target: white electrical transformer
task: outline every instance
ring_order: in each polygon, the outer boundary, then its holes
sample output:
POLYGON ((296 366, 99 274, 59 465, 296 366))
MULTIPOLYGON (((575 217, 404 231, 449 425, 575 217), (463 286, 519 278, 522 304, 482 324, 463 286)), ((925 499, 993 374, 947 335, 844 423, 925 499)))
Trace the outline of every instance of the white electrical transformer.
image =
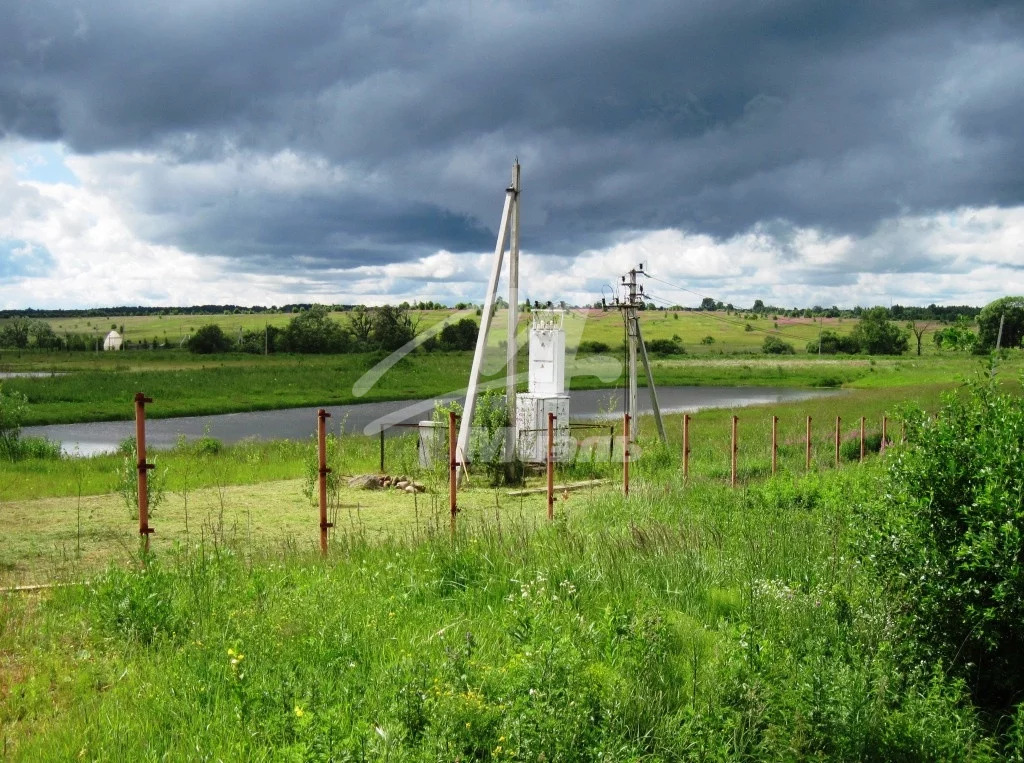
POLYGON ((528 392, 517 394, 516 413, 517 446, 519 458, 527 462, 545 462, 547 457, 547 425, 549 412, 555 414, 554 451, 555 459, 561 461, 572 457, 572 446, 569 427, 569 396, 565 390, 565 333, 562 327, 563 312, 558 311, 539 311, 534 313, 534 320, 530 330, 528 392))

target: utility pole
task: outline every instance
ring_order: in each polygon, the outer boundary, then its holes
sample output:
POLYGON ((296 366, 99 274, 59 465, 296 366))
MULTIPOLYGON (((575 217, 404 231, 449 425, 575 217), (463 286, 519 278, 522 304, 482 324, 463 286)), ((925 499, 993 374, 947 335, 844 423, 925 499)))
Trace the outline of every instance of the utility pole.
POLYGON ((505 456, 507 464, 515 462, 517 443, 517 417, 516 404, 518 302, 520 225, 519 206, 520 182, 520 166, 516 158, 513 167, 511 184, 505 191, 512 196, 509 220, 509 270, 506 357, 506 404, 509 424, 506 429, 505 456))
MULTIPOLYGON (((619 305, 622 311, 626 328, 628 356, 628 412, 631 421, 637 422, 637 357, 638 349, 644 366, 653 412, 660 439, 665 442, 667 438, 661 416, 650 362, 642 336, 638 318, 638 308, 643 295, 643 287, 637 285, 636 274, 645 275, 642 262, 637 269, 632 269, 621 279, 624 289, 623 300, 619 305)), ((634 436, 638 427, 634 427, 634 436)))
MULTIPOLYGON (((515 242, 510 251, 509 322, 518 298, 518 213, 520 166, 517 158, 513 165, 512 182, 506 189, 506 195, 498 231, 487 292, 481 313, 481 322, 478 332, 468 387, 455 450, 456 476, 460 481, 465 473, 463 465, 467 460, 471 427, 474 415, 479 382, 498 284, 504 259, 506 241, 510 239, 515 242), (517 228, 512 231, 514 218, 517 228)), ((511 405, 514 406, 515 374, 517 348, 514 333, 507 337, 507 360, 509 367, 506 383, 506 390, 511 389, 511 405)), ((511 440, 515 443, 515 420, 511 419, 509 428, 511 440)), ((511 458, 514 453, 508 452, 506 457, 511 458)))

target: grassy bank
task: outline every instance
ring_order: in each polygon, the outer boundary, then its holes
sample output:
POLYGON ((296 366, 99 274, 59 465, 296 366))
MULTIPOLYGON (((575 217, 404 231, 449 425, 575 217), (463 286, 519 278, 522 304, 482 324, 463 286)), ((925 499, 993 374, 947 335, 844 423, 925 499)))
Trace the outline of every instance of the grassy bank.
MULTIPOLYGON (((159 352, 126 355, 124 364, 97 368, 71 357, 74 365, 66 368, 50 363, 47 368, 64 375, 3 380, 3 390, 25 394, 29 401, 24 425, 127 419, 133 415, 132 398, 140 390, 157 401, 146 412, 152 418, 433 397, 461 390, 468 381, 472 353, 414 353, 402 359, 362 390, 355 384, 384 358, 377 353, 328 356, 191 356, 185 353, 159 352)), ((891 388, 942 383, 949 384, 976 371, 982 362, 973 356, 946 354, 927 357, 837 358, 752 356, 725 358, 678 357, 653 359, 655 382, 659 385, 691 385, 891 388)), ((570 361, 566 379, 572 389, 593 389, 624 384, 622 361, 615 356, 582 354, 570 361)), ((1023 365, 1016 355, 1004 363, 1002 373, 1011 379, 1023 365)), ((485 367, 486 378, 504 380, 500 363, 485 367)), ((522 356, 520 370, 525 371, 527 358, 522 356)))

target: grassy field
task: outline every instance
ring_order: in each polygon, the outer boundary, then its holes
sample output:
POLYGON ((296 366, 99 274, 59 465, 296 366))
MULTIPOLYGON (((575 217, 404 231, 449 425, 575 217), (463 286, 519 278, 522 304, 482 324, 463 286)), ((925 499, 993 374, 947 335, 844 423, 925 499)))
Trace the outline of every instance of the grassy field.
MULTIPOLYGON (((321 562, 301 539, 256 546, 261 524, 245 509, 217 518, 219 498, 195 519, 188 541, 160 549, 146 566, 114 567, 83 584, 0 598, 0 728, 5 756, 15 760, 241 760, 540 760, 995 759, 1001 747, 965 700, 963 687, 937 670, 905 661, 893 605, 853 550, 862 511, 882 489, 878 469, 864 468, 802 478, 788 476, 735 491, 706 481, 684 486, 672 469, 641 469, 628 501, 612 490, 572 497, 553 525, 535 521, 536 509, 484 511, 465 517, 455 542, 427 511, 418 523, 375 530, 366 510, 334 537, 332 554, 321 562)), ((241 491, 224 498, 252 508, 260 498, 241 491)))
MULTIPOLYGON (((558 470, 557 482, 603 477, 609 482, 558 496, 553 524, 546 521, 544 495, 515 496, 488 486, 481 472, 460 496, 459 532, 449 539, 445 472, 418 471, 412 437, 387 440, 386 470, 418 477, 429 489, 420 495, 341 488, 331 497, 331 554, 318 558, 318 512, 307 497, 313 444, 286 442, 176 450, 156 455, 166 490, 153 515, 152 555, 141 566, 136 521, 114 489, 117 456, 4 464, 0 480, 0 583, 58 582, 57 589, 0 595, 0 731, 5 759, 22 760, 703 760, 829 759, 994 760, 1021 756, 1024 720, 986 718, 971 706, 964 684, 912 656, 913 635, 901 630, 900 609, 862 556, 862 535, 885 509, 885 456, 859 461, 860 416, 875 443, 883 420, 909 400, 934 411, 942 393, 981 369, 976 358, 936 356, 872 359, 715 357, 659 359, 658 383, 770 383, 838 379, 847 389, 838 396, 782 405, 702 412, 691 419, 690 481, 681 476, 681 416, 667 416, 668 444, 657 444, 651 419, 642 419, 629 499, 621 495, 620 447, 605 461, 606 433, 558 470), (729 488, 731 416, 738 415, 738 488, 729 488), (771 416, 779 416, 778 476, 771 478, 771 416), (806 417, 812 418, 812 464, 805 475, 806 417), (840 469, 834 463, 835 416, 842 417, 840 469)), ((326 380, 348 356, 310 360, 291 378, 284 358, 207 359, 207 368, 82 372, 170 380, 186 373, 228 381, 245 373, 243 363, 281 363, 281 378, 326 380)), ((331 465, 339 475, 375 472, 378 465, 375 439, 343 435, 331 465)), ((1022 364, 1017 357, 1000 366, 999 376, 1012 387, 1022 364)), ((451 356, 433 372, 442 379, 463 356, 451 356)), ((404 375, 429 383, 418 358, 404 375)))
MULTIPOLYGON (((760 352, 765 335, 771 333, 794 345, 797 352, 803 352, 807 343, 816 339, 822 328, 843 335, 850 333, 857 322, 855 318, 795 318, 738 312, 650 310, 640 312, 642 332, 647 340, 679 338, 689 354, 706 355, 730 354, 738 352, 760 352), (710 345, 700 343, 708 336, 714 340, 710 345)), ((285 327, 294 315, 282 313, 252 314, 128 316, 112 318, 67 318, 47 320, 57 334, 70 333, 89 334, 101 340, 111 328, 124 329, 125 338, 134 342, 158 340, 176 346, 202 326, 211 323, 219 325, 228 336, 237 336, 240 331, 260 330, 267 326, 285 327)), ((623 318, 616 309, 603 310, 580 307, 566 312, 567 346, 574 347, 578 341, 599 341, 620 348, 624 339, 623 318)), ((423 311, 408 311, 420 333, 449 320, 469 316, 479 320, 474 311, 437 310, 423 311)), ((497 341, 505 338, 507 321, 505 311, 497 311, 492 330, 497 341)), ((927 353, 935 352, 931 334, 941 325, 936 322, 924 333, 922 349, 927 353)), ((330 315, 344 325, 348 320, 348 314, 335 312, 330 315)), ((529 313, 520 313, 521 326, 529 320, 529 313)))
MULTIPOLYGON (((88 570, 110 558, 123 559, 134 547, 135 530, 126 507, 114 492, 122 456, 110 455, 79 459, 29 459, 5 465, 0 474, 0 535, 9 540, 0 553, 0 577, 8 583, 49 579, 59 570, 88 570)), ((863 415, 869 441, 878 442, 883 416, 894 416, 910 391, 916 403, 933 410, 948 382, 906 387, 859 388, 831 397, 779 405, 705 411, 693 416, 690 423, 691 476, 715 483, 727 483, 730 475, 729 447, 732 415, 738 415, 738 480, 744 484, 770 475, 771 416, 778 416, 778 468, 782 473, 799 474, 805 470, 806 416, 812 417, 812 469, 833 470, 835 419, 840 416, 844 469, 859 452, 859 420, 863 415)), ((165 489, 164 508, 159 509, 153 525, 160 528, 153 542, 166 550, 183 540, 185 507, 193 500, 200 514, 220 505, 222 496, 244 496, 249 503, 233 498, 226 503, 232 510, 228 526, 257 527, 257 546, 272 545, 293 537, 294 522, 304 521, 305 544, 316 538, 315 519, 297 481, 307 474, 314 455, 311 441, 248 442, 213 450, 183 446, 154 455, 165 489)), ((617 484, 621 473, 621 422, 612 421, 616 434, 610 453, 606 430, 575 430, 581 445, 574 462, 558 465, 558 482, 607 477, 617 484)), ((433 513, 435 501, 447 499, 445 475, 419 469, 415 435, 386 438, 385 468, 388 472, 414 476, 432 487, 430 495, 419 498, 433 513)), ((674 463, 678 472, 681 460, 682 416, 666 416, 667 446, 658 445, 652 418, 640 420, 640 470, 647 459, 655 464, 674 463)), ((367 508, 364 518, 387 517, 384 525, 368 524, 375 531, 412 532, 428 513, 392 512, 392 502, 378 506, 378 494, 343 490, 338 502, 367 508)), ((375 472, 379 467, 378 439, 345 434, 331 466, 339 475, 375 472)), ((486 475, 476 475, 473 490, 459 501, 470 510, 484 513, 524 508, 520 500, 487 488, 486 475)), ((899 430, 894 418, 888 434, 898 440, 899 430)))

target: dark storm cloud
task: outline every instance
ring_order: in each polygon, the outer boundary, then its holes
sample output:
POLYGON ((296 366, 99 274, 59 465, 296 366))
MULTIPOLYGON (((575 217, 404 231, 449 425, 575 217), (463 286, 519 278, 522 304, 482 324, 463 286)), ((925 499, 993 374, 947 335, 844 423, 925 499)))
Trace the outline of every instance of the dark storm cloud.
MULTIPOLYGON (((524 245, 536 251, 567 254, 609 242, 618 232, 676 226, 727 237, 766 220, 838 233, 865 233, 886 217, 974 205, 1024 203, 1024 43, 1020 2, 659 2, 631 5, 610 2, 258 4, 238 2, 162 3, 8 1, 8 21, 0 32, 0 133, 41 140, 61 139, 79 153, 141 150, 158 154, 169 163, 164 181, 157 166, 131 200, 142 227, 154 240, 278 267, 290 256, 318 266, 401 260, 440 248, 456 251, 489 249, 512 155, 524 163, 524 245), (320 186, 285 193, 258 178, 239 178, 237 192, 212 191, 175 170, 238 152, 267 157, 286 150, 344 169, 350 179, 343 192, 320 186)), ((899 271, 928 266, 926 253, 894 266, 891 251, 878 256, 899 271)))

